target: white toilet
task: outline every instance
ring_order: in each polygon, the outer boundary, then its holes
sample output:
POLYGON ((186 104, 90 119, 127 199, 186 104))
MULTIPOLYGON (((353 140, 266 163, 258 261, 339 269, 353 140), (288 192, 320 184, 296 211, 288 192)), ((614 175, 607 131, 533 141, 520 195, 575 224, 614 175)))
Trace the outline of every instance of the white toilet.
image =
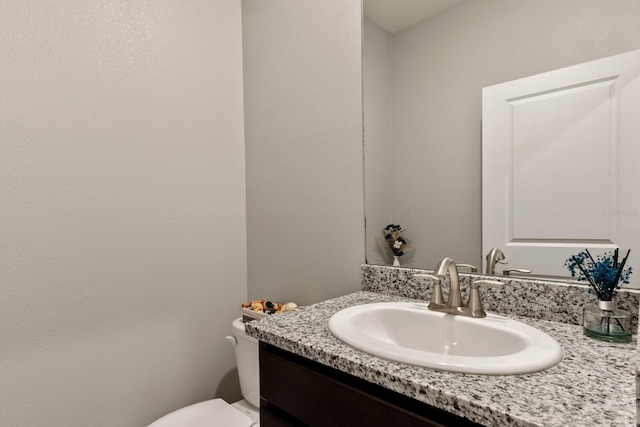
POLYGON ((245 333, 242 318, 238 318, 232 322, 232 336, 225 337, 235 346, 236 361, 242 395, 246 399, 230 404, 221 399, 214 399, 194 404, 177 410, 152 423, 147 427, 210 427, 214 426, 235 427, 259 427, 259 374, 258 341, 245 333))

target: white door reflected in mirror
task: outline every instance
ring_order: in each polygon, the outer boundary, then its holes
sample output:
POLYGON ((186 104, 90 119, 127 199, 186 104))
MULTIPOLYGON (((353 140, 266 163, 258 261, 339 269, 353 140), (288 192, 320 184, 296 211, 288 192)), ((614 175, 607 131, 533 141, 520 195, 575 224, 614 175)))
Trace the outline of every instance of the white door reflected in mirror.
POLYGON ((637 118, 640 107, 640 50, 626 53, 485 88, 483 92, 482 181, 483 254, 495 247, 501 248, 510 266, 524 266, 536 272, 559 276, 568 276, 564 260, 586 248, 598 253, 619 248, 632 248, 640 241, 640 193, 633 188, 640 179, 640 169, 637 165, 640 153, 637 137, 640 133, 640 122, 637 118))

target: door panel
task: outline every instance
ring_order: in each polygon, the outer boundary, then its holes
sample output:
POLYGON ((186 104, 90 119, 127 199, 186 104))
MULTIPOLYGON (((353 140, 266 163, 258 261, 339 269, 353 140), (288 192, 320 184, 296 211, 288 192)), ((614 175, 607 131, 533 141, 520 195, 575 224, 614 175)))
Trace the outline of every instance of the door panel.
POLYGON ((502 249, 511 268, 525 268, 542 275, 567 276, 564 260, 586 247, 598 253, 613 248, 640 248, 639 190, 634 189, 640 182, 640 67, 640 50, 489 87, 483 90, 483 145, 482 149, 483 181, 483 252, 485 256, 493 246, 502 249))

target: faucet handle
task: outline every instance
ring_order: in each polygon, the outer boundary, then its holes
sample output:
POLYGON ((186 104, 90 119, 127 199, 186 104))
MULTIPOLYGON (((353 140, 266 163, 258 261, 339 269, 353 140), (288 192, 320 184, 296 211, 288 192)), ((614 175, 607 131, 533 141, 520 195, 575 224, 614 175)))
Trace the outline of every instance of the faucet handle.
POLYGON ((456 264, 459 270, 459 268, 469 268, 472 274, 473 273, 477 273, 478 271, 477 267, 474 266, 470 264, 456 264))
POLYGON ((511 272, 512 273, 528 274, 532 272, 532 270, 516 268, 511 268, 507 269, 504 269, 503 271, 503 275, 509 277, 511 272))
POLYGON ((494 287, 502 287, 506 285, 498 281, 482 279, 482 280, 473 281, 471 284, 471 288, 468 303, 468 307, 471 312, 472 317, 486 317, 486 312, 484 311, 479 291, 479 286, 494 287))
POLYGON ((419 279, 428 279, 433 281, 433 288, 431 302, 433 304, 445 304, 442 289, 442 277, 436 275, 426 274, 414 274, 413 277, 419 279))

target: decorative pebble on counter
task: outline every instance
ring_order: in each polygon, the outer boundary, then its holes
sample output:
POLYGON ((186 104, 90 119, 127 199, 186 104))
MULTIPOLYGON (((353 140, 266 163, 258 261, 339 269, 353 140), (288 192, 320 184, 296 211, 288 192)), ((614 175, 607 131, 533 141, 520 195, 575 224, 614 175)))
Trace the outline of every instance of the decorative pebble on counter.
POLYGON ((272 314, 292 311, 299 307, 294 302, 282 303, 274 303, 267 299, 263 299, 259 300, 253 300, 250 302, 246 302, 242 304, 242 309, 249 309, 255 312, 267 314, 272 314))

